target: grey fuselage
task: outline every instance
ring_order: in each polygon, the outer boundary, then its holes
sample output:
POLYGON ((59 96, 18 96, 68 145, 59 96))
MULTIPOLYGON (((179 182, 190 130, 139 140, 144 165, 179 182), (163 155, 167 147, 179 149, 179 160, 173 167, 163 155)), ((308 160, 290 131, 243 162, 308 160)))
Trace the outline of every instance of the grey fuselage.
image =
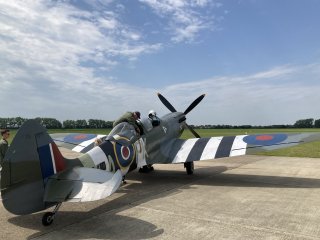
POLYGON ((185 115, 180 112, 174 112, 165 115, 160 118, 160 125, 153 127, 150 124, 150 119, 142 119, 141 123, 142 123, 144 129, 144 133, 143 137, 145 142, 147 156, 146 157, 146 161, 148 164, 159 163, 168 163, 170 153, 174 148, 174 140, 180 137, 184 129, 185 115), (172 142, 172 144, 169 143, 172 142))

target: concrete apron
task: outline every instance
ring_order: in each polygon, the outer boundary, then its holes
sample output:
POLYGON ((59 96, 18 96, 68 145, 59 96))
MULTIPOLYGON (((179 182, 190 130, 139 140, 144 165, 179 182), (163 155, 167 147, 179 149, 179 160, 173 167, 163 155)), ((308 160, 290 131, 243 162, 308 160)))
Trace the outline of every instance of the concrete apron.
POLYGON ((320 159, 253 156, 238 157, 215 160, 196 162, 194 175, 186 175, 183 165, 155 165, 155 171, 148 174, 141 174, 135 171, 127 176, 127 184, 123 186, 110 198, 88 203, 64 203, 51 226, 43 227, 41 223, 43 212, 27 216, 15 216, 9 213, 1 205, 0 210, 1 230, 0 239, 146 239, 150 238, 155 239, 318 239, 320 235, 320 159))

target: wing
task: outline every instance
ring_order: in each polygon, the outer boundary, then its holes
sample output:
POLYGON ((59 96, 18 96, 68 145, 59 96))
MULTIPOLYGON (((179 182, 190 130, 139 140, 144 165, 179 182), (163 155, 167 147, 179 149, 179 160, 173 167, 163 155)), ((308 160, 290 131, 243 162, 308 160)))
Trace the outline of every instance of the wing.
POLYGON ((201 160, 207 160, 226 157, 230 157, 257 153, 255 152, 267 151, 294 146, 300 144, 315 141, 320 141, 320 133, 305 133, 301 134, 267 134, 247 135, 231 136, 219 137, 186 139, 188 140, 177 139, 169 143, 171 148, 166 163, 179 163, 196 161, 201 160))
POLYGON ((66 148, 71 150, 77 152, 85 153, 92 149, 95 145, 95 140, 98 138, 102 140, 102 141, 107 140, 114 141, 126 146, 134 143, 139 137, 136 132, 133 126, 129 123, 123 122, 114 127, 111 132, 107 135, 102 135, 82 133, 60 133, 50 134, 50 136, 54 141, 58 147, 66 148))
POLYGON ((108 136, 106 135, 95 134, 79 133, 56 133, 54 134, 50 134, 50 136, 54 141, 58 147, 61 147, 69 149, 73 151, 84 153, 85 153, 92 149, 94 146, 95 139, 99 138, 99 139, 103 140, 108 136))
POLYGON ((122 175, 120 169, 114 173, 97 169, 87 168, 80 167, 82 168, 74 168, 65 172, 58 174, 49 177, 48 182, 45 189, 44 200, 46 202, 61 202, 65 201, 76 202, 83 202, 99 200, 107 197, 114 193, 119 187, 121 183, 122 179, 122 175))

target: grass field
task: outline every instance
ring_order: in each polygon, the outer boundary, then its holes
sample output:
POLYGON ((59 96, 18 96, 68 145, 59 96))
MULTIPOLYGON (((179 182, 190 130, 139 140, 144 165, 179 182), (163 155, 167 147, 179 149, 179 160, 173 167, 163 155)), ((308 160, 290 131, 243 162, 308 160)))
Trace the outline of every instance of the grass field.
MULTIPOLYGON (((280 133, 295 133, 316 132, 320 132, 320 129, 196 129, 197 133, 202 137, 225 136, 229 136, 249 134, 257 134, 280 133)), ((289 148, 259 153, 259 155, 276 156, 302 157, 320 158, 320 141, 318 142, 308 143, 289 148)), ((108 134, 111 129, 56 129, 47 131, 50 133, 85 133, 104 134, 108 134)), ((186 130, 182 135, 182 139, 194 138, 190 131, 186 130)), ((9 144, 11 142, 16 133, 16 130, 11 130, 10 133, 9 144)))

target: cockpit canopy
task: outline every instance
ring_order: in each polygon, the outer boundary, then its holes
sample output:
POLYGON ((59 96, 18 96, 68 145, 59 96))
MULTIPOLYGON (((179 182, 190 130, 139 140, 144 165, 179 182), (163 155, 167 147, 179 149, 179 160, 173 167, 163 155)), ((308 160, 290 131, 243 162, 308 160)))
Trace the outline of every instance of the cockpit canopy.
POLYGON ((122 122, 114 127, 106 139, 107 140, 109 140, 114 141, 126 146, 127 145, 133 144, 136 140, 138 140, 140 136, 139 136, 134 127, 130 124, 126 122, 122 122))

